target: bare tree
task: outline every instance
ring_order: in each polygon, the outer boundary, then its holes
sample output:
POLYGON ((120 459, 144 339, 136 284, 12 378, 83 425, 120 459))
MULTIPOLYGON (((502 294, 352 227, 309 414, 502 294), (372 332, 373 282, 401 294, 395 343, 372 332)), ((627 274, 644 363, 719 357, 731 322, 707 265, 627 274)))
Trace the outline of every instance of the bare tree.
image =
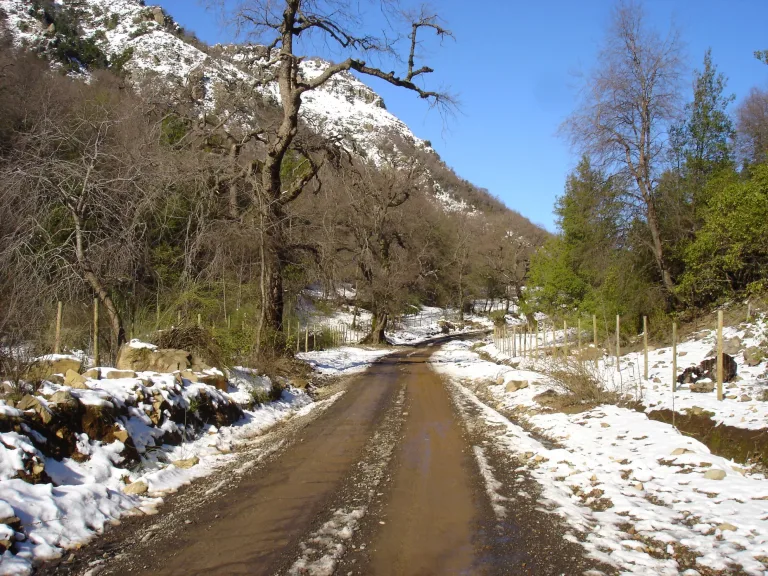
POLYGON ((581 105, 561 127, 576 148, 598 160, 606 167, 613 167, 626 172, 634 185, 625 197, 626 203, 639 210, 650 231, 650 246, 663 283, 670 295, 674 296, 674 284, 665 256, 665 248, 660 229, 656 189, 666 155, 668 129, 679 117, 680 85, 682 75, 681 46, 678 33, 673 27, 665 37, 648 28, 642 8, 630 0, 619 4, 614 11, 611 26, 598 59, 598 65, 589 77, 583 91, 581 105))
POLYGON ((76 83, 68 79, 51 78, 37 97, 34 121, 18 138, 17 146, 0 167, 0 200, 13 215, 14 225, 2 238, 0 254, 4 263, 26 278, 38 278, 51 297, 78 290, 76 286, 83 283, 100 299, 109 319, 113 344, 119 346, 125 339, 124 320, 113 295, 122 285, 127 288, 143 249, 141 241, 145 228, 141 217, 150 209, 150 194, 153 178, 148 172, 151 163, 146 155, 152 150, 151 130, 135 100, 95 81, 92 86, 76 83))
POLYGON ((745 100, 739 104, 736 112, 737 118, 737 140, 739 153, 746 160, 754 162, 764 162, 768 153, 768 91, 752 88, 745 100))
MULTIPOLYGON (((395 86, 412 91, 435 106, 445 108, 452 105, 452 99, 443 92, 425 90, 417 82, 434 70, 426 66, 417 67, 416 63, 423 33, 432 31, 441 39, 452 36, 441 24, 437 15, 424 9, 408 16, 409 31, 406 36, 371 35, 364 33, 357 2, 338 0, 238 0, 233 3, 220 0, 210 0, 211 4, 223 9, 227 19, 250 39, 262 43, 264 59, 259 63, 266 76, 261 81, 275 81, 279 88, 279 98, 282 116, 275 130, 265 134, 265 157, 259 168, 260 178, 258 190, 263 198, 256 203, 263 232, 263 295, 262 318, 263 330, 278 332, 282 330, 283 299, 283 273, 287 256, 285 252, 286 209, 318 175, 322 162, 305 156, 306 169, 300 170, 295 177, 286 179, 282 166, 297 134, 303 95, 322 86, 336 75, 349 71, 376 77, 395 86), (301 42, 313 40, 323 42, 346 54, 346 59, 331 64, 317 75, 303 73, 301 65, 306 56, 299 54, 301 42), (401 74, 370 65, 360 56, 370 54, 397 60, 398 48, 405 39, 405 71, 401 74)), ((383 1, 383 8, 391 9, 395 6, 383 1)))

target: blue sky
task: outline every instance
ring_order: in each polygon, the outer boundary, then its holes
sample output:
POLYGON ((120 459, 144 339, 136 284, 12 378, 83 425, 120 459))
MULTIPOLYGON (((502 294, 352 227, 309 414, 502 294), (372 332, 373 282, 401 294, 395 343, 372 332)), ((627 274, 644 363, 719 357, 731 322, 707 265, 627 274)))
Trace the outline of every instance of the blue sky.
MULTIPOLYGON (((609 19, 612 2, 605 0, 441 0, 432 2, 456 37, 456 42, 428 46, 426 63, 436 70, 426 82, 426 87, 447 87, 461 100, 460 113, 446 122, 411 93, 377 81, 364 80, 383 96, 389 110, 407 123, 416 135, 431 141, 441 156, 460 176, 488 190, 513 209, 554 231, 553 205, 577 159, 557 133, 558 126, 575 107, 579 73, 590 70, 609 19)), ((768 2, 764 0, 649 0, 643 4, 653 26, 666 31, 673 19, 681 32, 690 69, 699 68, 706 48, 712 47, 714 61, 729 80, 728 89, 740 101, 752 86, 768 86, 768 67, 753 58, 754 49, 768 49, 768 2)), ((231 34, 221 28, 216 17, 194 0, 156 0, 180 23, 208 43, 232 41, 231 34)))

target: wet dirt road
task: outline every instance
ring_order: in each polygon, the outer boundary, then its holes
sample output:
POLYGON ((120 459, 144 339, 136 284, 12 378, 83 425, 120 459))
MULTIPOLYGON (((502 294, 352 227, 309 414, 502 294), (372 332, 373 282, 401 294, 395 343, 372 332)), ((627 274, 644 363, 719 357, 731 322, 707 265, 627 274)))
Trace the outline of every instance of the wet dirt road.
MULTIPOLYGON (((345 393, 320 415, 297 428, 277 444, 274 456, 228 483, 226 476, 205 493, 204 503, 186 509, 183 496, 172 504, 171 520, 144 520, 123 529, 133 535, 116 534, 87 560, 49 568, 46 573, 76 574, 95 568, 92 574, 149 574, 189 576, 199 574, 351 574, 376 575, 511 574, 578 574, 589 568, 578 546, 562 540, 562 529, 552 516, 539 511, 535 503, 517 506, 502 520, 494 511, 475 455, 476 445, 486 443, 481 429, 467 421, 473 415, 459 405, 447 386, 427 364, 434 347, 420 347, 387 356, 348 383, 345 393)), ((509 490, 535 491, 532 481, 516 477, 516 464, 485 450, 491 466, 507 475, 509 490)))

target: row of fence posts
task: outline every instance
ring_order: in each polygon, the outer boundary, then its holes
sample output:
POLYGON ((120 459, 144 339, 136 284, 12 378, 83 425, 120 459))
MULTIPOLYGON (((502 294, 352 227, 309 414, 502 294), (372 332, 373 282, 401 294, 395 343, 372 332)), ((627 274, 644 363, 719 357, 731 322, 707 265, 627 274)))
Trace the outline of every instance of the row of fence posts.
MULTIPOLYGON (((494 327, 493 340, 496 347, 503 355, 541 358, 540 350, 546 356, 548 327, 543 327, 537 322, 532 332, 527 323, 519 327, 515 326, 509 331, 506 326, 494 327)), ((723 386, 724 374, 723 343, 723 310, 717 313, 716 352, 717 367, 716 372, 717 400, 724 400, 723 386)), ((678 343, 677 322, 672 322, 672 392, 677 391, 677 347, 678 343)), ((643 355, 644 359, 643 378, 649 380, 648 318, 643 316, 643 355)), ((616 323, 615 365, 617 371, 621 371, 621 317, 617 314, 616 323)), ((567 321, 563 321, 563 343, 561 350, 563 358, 569 358, 568 328, 567 321)), ((552 343, 549 354, 554 357, 558 352, 556 331, 553 323, 552 328, 552 343)), ((597 316, 593 314, 593 345, 597 351, 598 345, 597 316)), ((577 352, 582 350, 582 328, 580 318, 577 324, 577 352)), ((747 321, 749 321, 752 307, 748 306, 747 321)), ((595 364, 599 360, 595 356, 595 364)))
MULTIPOLYGON (((305 352, 318 349, 319 336, 325 332, 330 338, 330 342, 321 342, 326 346, 336 347, 352 343, 357 343, 370 333, 372 327, 370 322, 357 321, 351 326, 345 323, 304 325, 303 330, 300 322, 296 321, 295 327, 296 343, 296 352, 300 352, 303 348, 305 352), (310 339, 313 345, 310 348, 310 339)), ((100 333, 99 299, 94 297, 93 307, 92 339, 91 343, 94 365, 100 365, 100 349, 99 345, 100 333)), ((62 351, 62 332, 64 313, 64 306, 62 301, 57 301, 57 308, 53 352, 59 355, 62 351)), ((286 324, 286 337, 290 339, 294 324, 289 320, 286 324)), ((224 322, 228 330, 232 328, 232 314, 226 314, 224 322)), ((201 328, 203 324, 202 314, 196 313, 196 325, 201 328)), ((181 311, 178 311, 176 320, 179 326, 184 320, 181 311)), ((247 313, 243 313, 241 325, 245 330, 247 319, 247 313)), ((156 325, 159 330, 160 324, 159 307, 156 317, 156 325)), ((133 339, 133 327, 128 338, 133 339)))

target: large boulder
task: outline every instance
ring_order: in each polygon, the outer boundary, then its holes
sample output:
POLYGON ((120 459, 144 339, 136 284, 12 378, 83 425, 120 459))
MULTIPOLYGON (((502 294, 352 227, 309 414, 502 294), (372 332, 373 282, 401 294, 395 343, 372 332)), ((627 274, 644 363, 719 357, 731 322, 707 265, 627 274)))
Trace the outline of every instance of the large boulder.
POLYGON ((530 382, 523 380, 511 380, 506 383, 505 392, 515 392, 524 388, 528 388, 530 382))
POLYGON ((743 354, 746 365, 753 367, 759 365, 765 357, 764 351, 760 347, 752 346, 745 349, 743 354))
POLYGON ((75 372, 79 372, 82 366, 82 362, 76 358, 68 356, 51 355, 37 360, 33 363, 27 372, 26 377, 31 380, 39 380, 46 379, 55 374, 65 374, 70 370, 75 372))
POLYGON ((723 351, 725 354, 734 355, 738 354, 743 349, 743 343, 741 339, 737 336, 732 338, 724 339, 723 344, 723 351))
POLYGON ((166 373, 187 370, 192 366, 192 355, 187 351, 175 349, 162 349, 143 347, 136 347, 126 344, 120 348, 116 365, 116 369, 135 372, 150 371, 166 373))
MULTIPOLYGON (((692 366, 687 368, 677 378, 678 383, 683 384, 687 383, 692 385, 690 390, 700 392, 705 391, 706 386, 702 389, 694 390, 694 384, 705 379, 712 381, 717 381, 717 362, 716 358, 707 358, 701 362, 698 366, 692 366)), ((731 382, 737 377, 737 366, 736 362, 732 356, 728 354, 723 354, 723 382, 731 382)))

